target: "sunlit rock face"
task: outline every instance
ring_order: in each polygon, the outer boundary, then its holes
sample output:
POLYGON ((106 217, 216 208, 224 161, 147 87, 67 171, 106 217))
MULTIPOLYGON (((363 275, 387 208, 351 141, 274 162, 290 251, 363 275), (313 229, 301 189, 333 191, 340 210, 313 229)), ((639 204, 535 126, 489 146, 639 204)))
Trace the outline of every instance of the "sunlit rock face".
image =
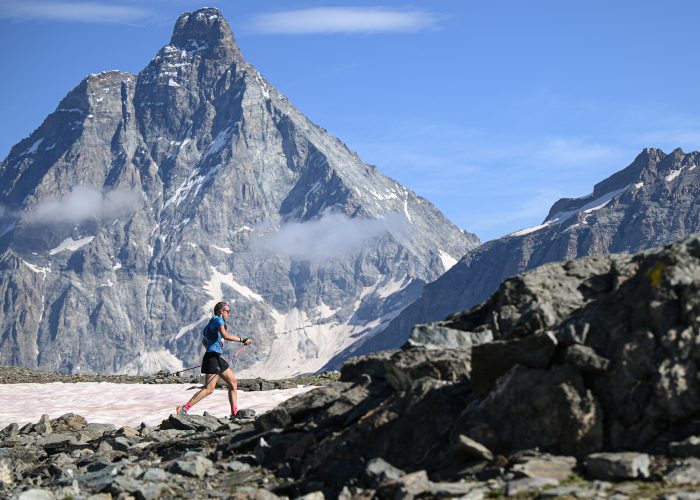
MULTIPOLYGON (((597 184, 589 196, 573 199, 562 199, 554 204, 542 224, 515 232, 470 250, 458 263, 436 281, 424 287, 421 298, 403 310, 381 333, 354 346, 333 360, 329 367, 336 367, 350 355, 394 348, 401 345, 407 340, 415 325, 444 319, 449 315, 469 308, 488 298, 504 279, 551 262, 563 261, 585 256, 597 256, 623 252, 632 253, 666 244, 700 231, 700 152, 686 153, 678 149, 667 155, 659 149, 648 148, 641 152, 630 165, 597 184)), ((432 335, 451 336, 450 332, 431 329, 432 335)))
POLYGON ((0 168, 0 363, 50 370, 135 373, 193 366, 201 357, 200 333, 217 301, 226 299, 232 306, 230 329, 257 341, 236 359, 236 369, 268 378, 315 371, 340 352, 383 326, 420 295, 423 284, 434 280, 478 242, 478 238, 455 227, 433 205, 364 163, 338 139, 308 120, 243 58, 226 21, 216 9, 202 9, 179 17, 171 40, 138 75, 113 71, 88 76, 66 96, 35 132, 12 148, 0 168))

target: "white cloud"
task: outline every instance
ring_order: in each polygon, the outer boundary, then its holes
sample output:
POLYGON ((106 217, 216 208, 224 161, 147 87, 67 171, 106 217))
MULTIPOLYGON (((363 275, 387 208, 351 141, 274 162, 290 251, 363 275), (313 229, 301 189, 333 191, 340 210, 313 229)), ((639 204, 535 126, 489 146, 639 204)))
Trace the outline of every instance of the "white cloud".
POLYGON ((319 219, 302 223, 294 222, 283 225, 280 230, 263 238, 260 244, 263 248, 276 254, 284 255, 296 260, 317 261, 344 257, 357 252, 389 231, 398 239, 404 238, 408 230, 405 218, 397 213, 391 214, 381 219, 365 219, 351 218, 341 213, 326 213, 319 219))
POLYGON ((414 32, 438 28, 438 18, 436 14, 424 11, 399 10, 377 7, 318 7, 307 9, 275 12, 257 15, 253 20, 252 32, 271 34, 315 34, 348 33, 414 32))
POLYGON ((27 221, 35 223, 50 223, 63 222, 76 223, 84 220, 96 218, 113 218, 129 212, 140 202, 141 197, 136 191, 125 189, 112 190, 104 193, 95 188, 82 186, 75 186, 68 195, 61 199, 50 199, 40 202, 27 216, 27 221))
POLYGON ((99 23, 110 22, 129 24, 134 21, 141 20, 150 15, 149 11, 143 8, 104 2, 65 2, 22 0, 5 0, 0 3, 0 19, 60 21, 86 22, 91 23, 95 22, 99 23))

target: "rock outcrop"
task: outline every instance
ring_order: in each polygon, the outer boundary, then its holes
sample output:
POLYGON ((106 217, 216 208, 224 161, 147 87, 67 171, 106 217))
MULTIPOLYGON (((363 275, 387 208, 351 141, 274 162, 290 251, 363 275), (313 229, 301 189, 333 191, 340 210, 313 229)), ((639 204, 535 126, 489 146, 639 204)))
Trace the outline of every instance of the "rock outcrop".
POLYGON ((418 344, 411 339, 400 351, 353 358, 341 369, 341 383, 286 401, 275 410, 274 422, 257 421, 266 445, 263 463, 273 468, 283 462, 286 471, 306 481, 339 484, 360 476, 368 459, 380 458, 407 472, 424 470, 432 480, 487 477, 500 467, 492 456, 512 457, 531 449, 585 461, 595 478, 647 477, 648 463, 635 458, 630 465, 611 465, 595 453, 613 453, 614 461, 628 460, 620 451, 667 456, 699 436, 700 388, 696 380, 700 361, 700 238, 691 238, 669 246, 634 255, 591 257, 544 266, 505 281, 494 295, 481 305, 422 328, 418 344), (454 347, 454 340, 443 335, 446 330, 469 339, 490 336, 494 340, 454 347), (309 445, 291 454, 283 450, 302 440, 309 445), (427 343, 432 326, 438 331, 435 343, 427 343), (348 457, 341 469, 333 457, 348 457), (597 467, 611 469, 602 474, 597 467))

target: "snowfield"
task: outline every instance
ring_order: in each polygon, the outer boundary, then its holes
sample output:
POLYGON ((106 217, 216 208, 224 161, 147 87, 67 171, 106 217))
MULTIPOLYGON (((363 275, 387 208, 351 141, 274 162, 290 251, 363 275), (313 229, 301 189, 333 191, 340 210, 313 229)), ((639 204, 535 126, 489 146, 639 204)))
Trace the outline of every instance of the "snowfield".
MULTIPOLYGON (((36 383, 14 384, 3 384, 0 393, 0 429, 15 421, 20 425, 38 422, 43 413, 54 419, 66 413, 80 414, 92 423, 108 423, 120 427, 125 425, 136 426, 142 422, 151 425, 158 425, 174 411, 176 406, 189 400, 199 387, 191 384, 121 384, 101 382, 57 383, 43 384, 36 383)), ((316 386, 302 386, 292 389, 247 392, 238 390, 238 409, 253 409, 258 414, 268 411, 289 398, 316 388, 316 386)), ((206 411, 218 417, 227 417, 230 413, 227 391, 219 389, 193 407, 189 413, 193 415, 201 415, 206 411)))

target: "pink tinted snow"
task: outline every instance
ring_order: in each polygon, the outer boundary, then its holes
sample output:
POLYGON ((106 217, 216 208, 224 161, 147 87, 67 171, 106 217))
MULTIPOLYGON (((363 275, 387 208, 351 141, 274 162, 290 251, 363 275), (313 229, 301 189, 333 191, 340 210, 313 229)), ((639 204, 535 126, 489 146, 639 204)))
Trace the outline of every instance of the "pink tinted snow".
MULTIPOLYGON (((101 383, 57 383, 44 384, 32 383, 3 385, 0 394, 0 429, 14 422, 21 424, 38 422, 42 414, 48 414, 52 419, 67 413, 80 414, 92 423, 110 423, 120 427, 126 425, 135 426, 143 422, 149 425, 158 425, 175 411, 175 407, 188 401, 199 387, 192 384, 127 384, 101 383)), ((253 409, 258 414, 268 411, 289 398, 316 388, 314 385, 290 389, 248 392, 238 391, 238 409, 253 409)), ((190 409, 190 415, 201 415, 206 411, 218 417, 228 417, 230 413, 227 391, 219 389, 190 409)))

